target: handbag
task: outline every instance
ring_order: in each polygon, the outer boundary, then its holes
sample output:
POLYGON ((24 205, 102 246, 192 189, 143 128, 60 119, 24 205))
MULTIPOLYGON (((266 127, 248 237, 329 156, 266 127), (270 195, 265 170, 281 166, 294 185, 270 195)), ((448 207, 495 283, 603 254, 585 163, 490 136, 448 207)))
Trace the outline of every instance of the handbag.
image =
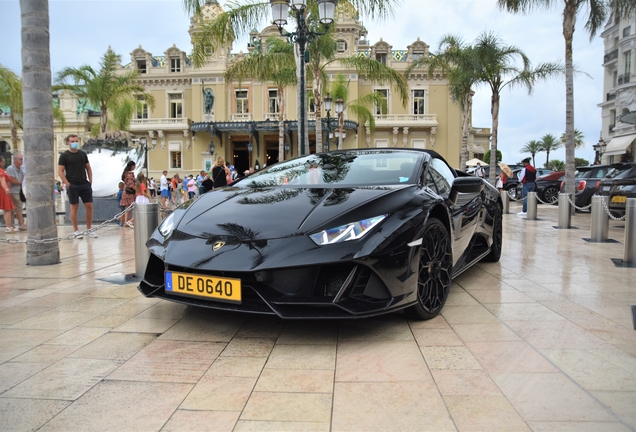
POLYGON ((19 197, 21 202, 26 203, 26 198, 23 192, 23 190, 21 186, 19 193, 19 197))
POLYGON ((126 187, 125 190, 125 191, 127 194, 131 194, 135 195, 136 194, 136 190, 135 189, 130 187, 126 187))

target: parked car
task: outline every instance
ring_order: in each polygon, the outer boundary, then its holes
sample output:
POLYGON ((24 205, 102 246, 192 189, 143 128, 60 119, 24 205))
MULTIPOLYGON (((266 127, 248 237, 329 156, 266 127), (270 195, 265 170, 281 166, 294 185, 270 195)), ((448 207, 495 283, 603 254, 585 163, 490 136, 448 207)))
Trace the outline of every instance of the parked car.
POLYGON ((606 201, 609 209, 614 217, 622 217, 625 213, 625 207, 627 198, 636 198, 636 163, 621 163, 616 165, 600 183, 596 194, 607 197, 606 201))
MULTIPOLYGON (((561 182, 564 180, 565 171, 552 171, 547 174, 542 175, 536 179, 536 186, 535 191, 539 199, 544 202, 550 204, 557 204, 559 192, 561 182)), ((517 187, 517 192, 520 197, 521 195, 521 183, 519 183, 517 187)))
MULTIPOLYGON (((508 179, 506 184, 505 189, 508 193, 510 197, 517 200, 522 198, 522 184, 518 178, 521 169, 513 170, 513 177, 508 179)), ((536 175, 538 180, 540 177, 554 173, 554 171, 548 169, 538 168, 536 175)), ((557 196, 558 194, 558 188, 557 190, 557 196)))
MULTIPOLYGON (((578 207, 585 207, 591 204, 591 198, 596 192, 602 179, 615 167, 620 170, 620 164, 612 164, 610 165, 597 165, 577 167, 577 171, 575 177, 575 205, 578 207)), ((565 181, 563 181, 560 186, 560 190, 563 191, 565 181)))
POLYGON ((377 315, 404 309, 409 316, 419 319, 431 319, 441 311, 449 294, 453 278, 480 261, 496 262, 500 259, 502 243, 502 202, 496 189, 484 180, 452 169, 440 155, 430 150, 375 148, 337 151, 307 155, 271 165, 226 187, 213 190, 183 204, 163 220, 146 244, 150 257, 139 289, 144 295, 205 308, 275 315, 285 318, 353 318, 377 315))

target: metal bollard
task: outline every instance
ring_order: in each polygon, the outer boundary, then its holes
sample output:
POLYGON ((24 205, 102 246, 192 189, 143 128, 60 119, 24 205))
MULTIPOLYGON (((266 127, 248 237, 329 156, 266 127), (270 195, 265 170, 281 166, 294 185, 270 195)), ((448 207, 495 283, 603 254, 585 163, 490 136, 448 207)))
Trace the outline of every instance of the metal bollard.
POLYGON ((571 214, 570 212, 571 206, 568 195, 564 193, 560 193, 558 197, 558 228, 570 228, 571 224, 571 214))
POLYGON ((624 263, 629 264, 636 264, 636 198, 629 198, 626 200, 625 215, 625 219, 626 223, 625 227, 624 254, 624 263))
POLYGON ((503 210, 503 214, 509 214, 509 197, 508 192, 502 189, 500 192, 501 200, 502 198, 503 210))
POLYGON ((609 226, 609 218, 604 208, 601 196, 596 195, 592 196, 591 219, 591 227, 590 242, 604 242, 608 240, 609 226))
POLYGON ((134 208, 134 237, 135 259, 135 277, 141 280, 144 276, 146 267, 150 254, 145 244, 159 224, 159 203, 151 203, 149 204, 136 204, 134 208))
POLYGON ((529 192, 527 196, 527 220, 536 220, 537 218, 537 211, 538 201, 536 192, 529 192))

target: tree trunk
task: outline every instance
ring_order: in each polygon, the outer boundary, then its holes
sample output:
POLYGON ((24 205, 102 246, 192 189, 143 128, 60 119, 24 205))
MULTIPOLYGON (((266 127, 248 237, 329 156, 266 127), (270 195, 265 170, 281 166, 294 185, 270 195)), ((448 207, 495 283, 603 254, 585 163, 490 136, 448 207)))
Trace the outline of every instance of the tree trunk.
POLYGON ((498 118, 500 99, 500 95, 494 91, 491 98, 492 129, 491 150, 490 160, 489 163, 490 167, 489 174, 489 182, 494 186, 496 183, 495 176, 496 178, 497 152, 498 124, 498 118))
POLYGON ((314 82, 313 89, 315 108, 315 119, 316 128, 315 132, 316 140, 316 153, 321 153, 323 150, 322 125, 322 117, 321 113, 322 107, 322 102, 321 85, 319 77, 320 71, 319 67, 318 69, 314 69, 314 82))
POLYGON ((11 109, 9 123, 10 121, 10 130, 12 142, 13 150, 16 151, 18 150, 18 134, 17 130, 18 130, 17 122, 15 117, 15 113, 11 109))
POLYGON ((106 106, 102 106, 101 108, 100 119, 100 133, 104 133, 107 131, 108 127, 108 110, 106 106))
MULTIPOLYGON (((38 240, 57 239, 58 235, 55 220, 55 211, 53 183, 55 178, 54 163, 53 124, 49 36, 49 13, 48 0, 20 0, 21 18, 23 101, 23 108, 25 160, 28 232, 28 240, 38 240)), ((48 243, 28 243, 26 261, 27 265, 47 265, 60 263, 59 243, 54 240, 48 243)))
POLYGON ((472 107, 472 95, 467 95, 463 105, 462 116, 462 144, 460 160, 460 170, 465 171, 468 158, 468 141, 470 122, 470 114, 472 107))
POLYGON ((573 50, 572 45, 576 19, 576 6, 566 2, 566 6, 563 14, 563 31, 565 42, 566 93, 566 139, 565 143, 566 157, 566 163, 565 192, 573 197, 575 192, 575 179, 574 128, 574 99, 573 76, 573 50))

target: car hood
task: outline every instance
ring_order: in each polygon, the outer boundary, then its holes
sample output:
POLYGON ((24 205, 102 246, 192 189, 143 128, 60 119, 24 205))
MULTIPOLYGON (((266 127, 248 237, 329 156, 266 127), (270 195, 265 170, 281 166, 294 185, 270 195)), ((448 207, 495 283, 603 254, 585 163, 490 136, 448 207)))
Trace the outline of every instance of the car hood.
POLYGON ((213 191, 202 196, 188 206, 176 229, 184 234, 204 238, 216 236, 232 236, 248 240, 263 240, 297 236, 392 212, 407 204, 410 195, 404 192, 415 185, 400 185, 384 187, 319 188, 304 188, 282 187, 252 189, 231 187, 213 191))

